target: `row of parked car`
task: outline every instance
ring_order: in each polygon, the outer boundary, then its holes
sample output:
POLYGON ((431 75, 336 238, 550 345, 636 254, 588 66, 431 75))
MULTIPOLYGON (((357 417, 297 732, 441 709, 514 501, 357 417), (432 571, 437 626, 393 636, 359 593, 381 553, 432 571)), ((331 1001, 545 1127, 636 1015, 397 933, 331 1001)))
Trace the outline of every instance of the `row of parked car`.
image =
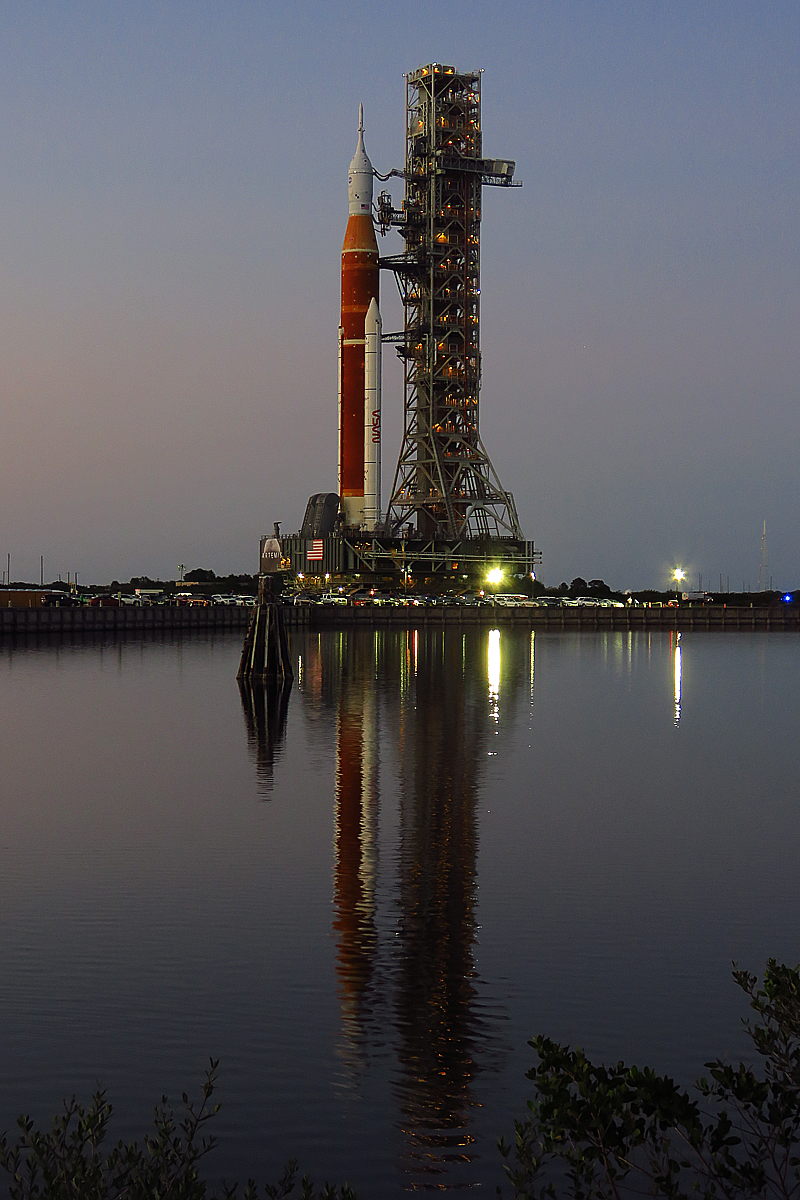
POLYGON ((621 601, 604 598, 590 597, 571 598, 567 597, 544 596, 534 599, 523 594, 499 593, 469 593, 438 595, 404 594, 387 593, 376 589, 361 589, 348 593, 341 591, 330 591, 322 593, 302 592, 285 599, 297 606, 321 605, 325 607, 342 605, 355 607, 368 606, 413 607, 559 607, 563 606, 624 607, 621 601))
POLYGON ((539 606, 573 607, 591 607, 620 608, 625 607, 623 602, 616 599, 592 597, 579 597, 575 598, 565 597, 548 597, 541 597, 533 603, 539 606))
POLYGON ((171 605, 184 606, 209 606, 218 604, 236 606, 254 606, 256 601, 254 596, 235 595, 217 595, 211 596, 187 592, 182 592, 171 595, 144 595, 120 593, 100 593, 96 595, 85 595, 55 591, 46 594, 43 600, 45 607, 79 607, 83 606, 100 607, 142 607, 171 605))
POLYGON ((491 598, 456 596, 432 596, 416 594, 396 594, 372 590, 359 590, 348 593, 343 592, 332 592, 318 593, 304 592, 291 597, 283 597, 286 601, 298 606, 316 605, 325 607, 342 606, 360 607, 371 606, 404 607, 459 605, 464 604, 492 604, 491 598))
POLYGON ((215 594, 210 596, 191 592, 180 592, 171 597, 156 601, 156 603, 171 603, 178 606, 197 607, 223 606, 240 607, 254 607, 256 603, 256 597, 249 595, 215 594))
MULTIPOLYGON (((210 604, 237 607, 254 607, 256 603, 256 597, 251 595, 231 594, 214 594, 210 598, 210 604)), ((194 597, 195 602, 199 597, 194 597)), ((205 600, 209 600, 206 596, 205 600)))

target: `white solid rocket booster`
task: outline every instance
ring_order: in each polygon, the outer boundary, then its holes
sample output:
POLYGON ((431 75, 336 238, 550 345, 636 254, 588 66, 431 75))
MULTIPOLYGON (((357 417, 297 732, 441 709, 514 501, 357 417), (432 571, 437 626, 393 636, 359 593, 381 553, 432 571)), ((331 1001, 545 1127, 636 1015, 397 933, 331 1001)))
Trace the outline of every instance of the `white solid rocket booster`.
POLYGON ((375 530, 381 519, 381 345, 382 323, 377 300, 372 297, 365 319, 365 400, 364 455, 364 523, 367 530, 375 530))

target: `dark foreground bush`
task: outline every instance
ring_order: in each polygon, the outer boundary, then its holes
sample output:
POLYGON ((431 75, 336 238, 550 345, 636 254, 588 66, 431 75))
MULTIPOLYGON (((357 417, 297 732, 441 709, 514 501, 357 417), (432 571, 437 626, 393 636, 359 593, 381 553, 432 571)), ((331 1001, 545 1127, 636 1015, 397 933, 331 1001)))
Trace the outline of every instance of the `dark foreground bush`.
POLYGON ((685 1197, 779 1197, 787 1200, 800 1194, 800 977, 798 971, 770 959, 760 988, 756 976, 734 969, 733 978, 746 994, 758 1019, 744 1023, 763 1064, 763 1073, 717 1059, 705 1064, 710 1074, 695 1085, 701 1099, 694 1100, 668 1077, 620 1063, 610 1068, 591 1063, 583 1053, 540 1036, 529 1043, 538 1055, 538 1064, 528 1073, 537 1095, 528 1105, 530 1116, 515 1125, 515 1147, 500 1143, 515 1197, 573 1197, 577 1200, 638 1195, 685 1197))
MULTIPOLYGON (((0 1165, 9 1175, 7 1195, 13 1200, 207 1200, 215 1198, 253 1200, 261 1196, 274 1200, 294 1193, 298 1166, 291 1160, 278 1183, 260 1188, 250 1179, 240 1194, 237 1185, 223 1186, 220 1193, 211 1193, 199 1173, 198 1164, 215 1146, 215 1137, 206 1135, 205 1127, 220 1107, 211 1101, 217 1064, 213 1059, 202 1088, 201 1104, 194 1106, 185 1092, 182 1098, 186 1116, 178 1121, 165 1096, 155 1111, 152 1133, 145 1135, 143 1144, 119 1142, 107 1155, 102 1151, 112 1111, 103 1091, 98 1091, 86 1110, 72 1098, 46 1132, 37 1131, 29 1117, 18 1118, 19 1135, 13 1145, 4 1134, 0 1140, 0 1165)), ((302 1178, 298 1195, 303 1200, 355 1200, 346 1183, 341 1189, 326 1184, 318 1193, 308 1178, 302 1178)))

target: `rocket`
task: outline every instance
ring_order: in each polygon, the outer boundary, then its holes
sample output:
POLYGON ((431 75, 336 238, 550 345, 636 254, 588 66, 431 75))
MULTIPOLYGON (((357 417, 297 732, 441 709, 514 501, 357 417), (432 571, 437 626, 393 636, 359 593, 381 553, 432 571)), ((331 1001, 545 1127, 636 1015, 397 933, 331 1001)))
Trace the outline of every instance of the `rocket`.
POLYGON ((349 215, 342 251, 341 282, 341 313, 339 335, 338 405, 339 409, 339 495, 346 525, 373 528, 380 517, 380 319, 378 308, 379 286, 379 256, 372 214, 373 168, 364 148, 363 109, 360 105, 357 147, 349 169, 349 215), (366 325, 371 306, 375 309, 371 322, 371 365, 377 367, 378 379, 370 381, 369 411, 366 400, 367 381, 365 367, 367 339, 366 325), (369 469, 370 504, 369 523, 365 511, 365 449, 368 445, 372 459, 369 469), (377 360, 375 355, 377 316, 377 360))

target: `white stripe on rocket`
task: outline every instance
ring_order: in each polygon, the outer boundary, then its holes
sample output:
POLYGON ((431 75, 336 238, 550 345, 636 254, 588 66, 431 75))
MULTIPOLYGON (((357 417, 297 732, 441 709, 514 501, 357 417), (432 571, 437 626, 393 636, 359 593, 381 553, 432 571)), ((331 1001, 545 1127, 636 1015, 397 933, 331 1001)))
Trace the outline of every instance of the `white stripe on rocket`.
POLYGON ((381 521, 381 346, 382 321, 377 301, 372 298, 365 320, 365 413, 364 440, 364 522, 367 530, 374 530, 381 521))

